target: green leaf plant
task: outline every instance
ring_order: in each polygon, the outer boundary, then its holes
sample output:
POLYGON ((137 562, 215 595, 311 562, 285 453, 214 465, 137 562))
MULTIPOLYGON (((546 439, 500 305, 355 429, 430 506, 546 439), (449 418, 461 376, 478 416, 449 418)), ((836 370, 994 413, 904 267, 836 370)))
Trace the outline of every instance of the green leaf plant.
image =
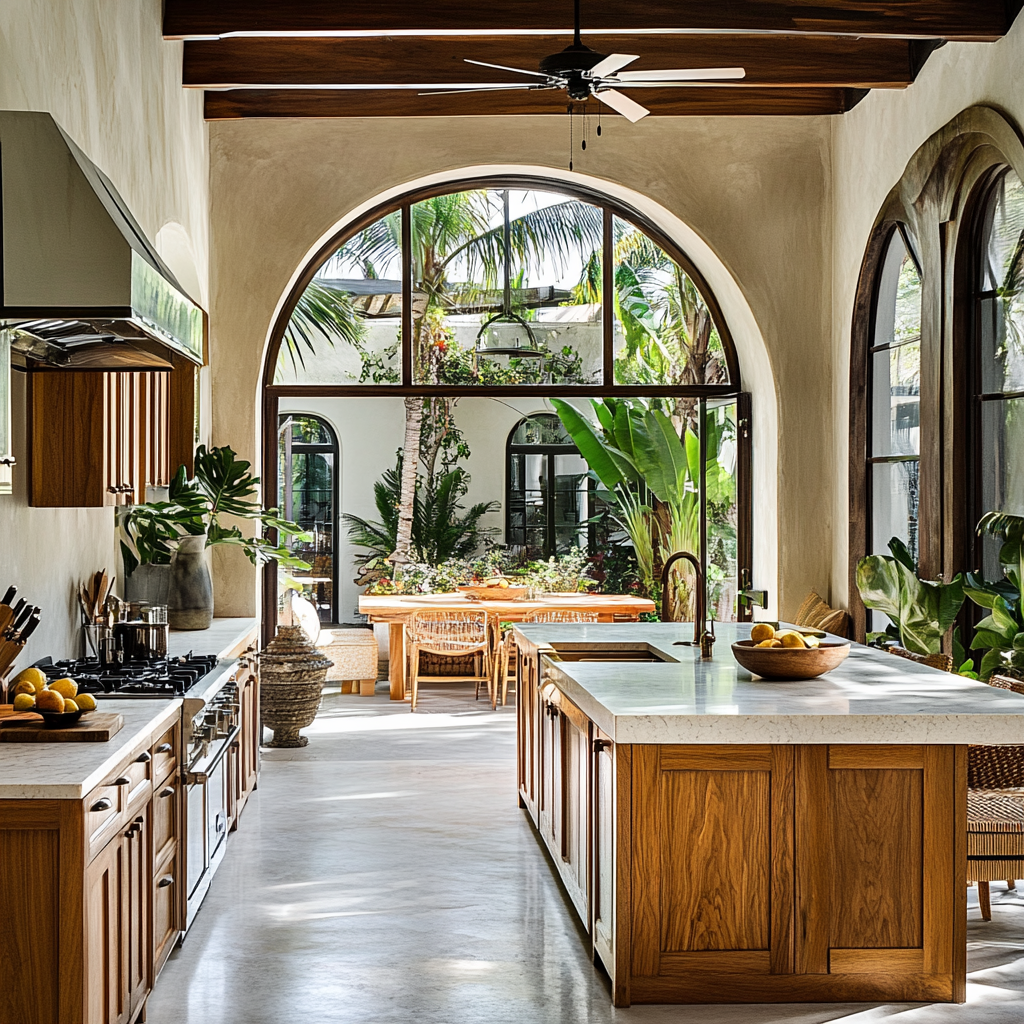
POLYGON ((858 561, 856 577, 857 586, 865 606, 883 613, 890 619, 902 645, 911 652, 922 655, 939 653, 943 637, 953 624, 965 598, 963 579, 959 573, 951 582, 921 580, 909 548, 895 536, 888 544, 892 556, 870 555, 858 561))
POLYGON ((275 560, 284 568, 308 570, 309 564, 293 556, 283 543, 275 545, 264 537, 245 537, 238 525, 222 523, 222 517, 232 517, 259 523, 263 529, 275 529, 282 539, 291 537, 305 542, 312 538, 296 524, 280 518, 276 508, 264 509, 254 497, 259 478, 252 475, 250 463, 239 459, 230 447, 211 447, 200 445, 194 454, 195 476, 189 479, 185 466, 179 466, 168 488, 168 500, 126 506, 118 516, 119 541, 126 574, 130 576, 141 564, 170 564, 175 542, 181 537, 206 535, 206 547, 223 544, 240 547, 252 563, 275 560))
POLYGON ((965 593, 977 605, 988 610, 989 614, 977 623, 970 649, 983 652, 978 674, 986 680, 995 672, 1009 670, 1017 673, 1024 672, 1024 615, 1022 611, 1021 582, 1024 577, 1024 517, 1001 512, 989 512, 978 522, 977 533, 986 533, 1002 541, 998 556, 1004 577, 997 581, 987 581, 978 573, 966 573, 965 578, 965 593))

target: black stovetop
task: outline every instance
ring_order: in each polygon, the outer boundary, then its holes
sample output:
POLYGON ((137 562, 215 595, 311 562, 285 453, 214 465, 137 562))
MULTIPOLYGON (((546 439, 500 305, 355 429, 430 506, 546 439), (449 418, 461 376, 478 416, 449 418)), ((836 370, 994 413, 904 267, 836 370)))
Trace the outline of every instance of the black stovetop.
POLYGON ((156 658, 132 661, 112 667, 102 666, 99 661, 90 659, 66 660, 54 663, 48 658, 36 664, 51 681, 65 676, 74 679, 80 691, 98 696, 181 696, 217 666, 218 658, 214 655, 189 655, 179 658, 156 658))

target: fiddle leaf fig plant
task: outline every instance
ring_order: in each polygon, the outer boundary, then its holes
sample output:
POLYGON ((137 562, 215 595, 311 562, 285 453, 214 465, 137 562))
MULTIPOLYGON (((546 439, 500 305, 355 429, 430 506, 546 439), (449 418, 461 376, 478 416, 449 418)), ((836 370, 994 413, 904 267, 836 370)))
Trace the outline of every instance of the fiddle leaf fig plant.
POLYGON ((206 535, 206 545, 227 544, 242 548, 252 563, 277 559, 282 567, 303 570, 310 568, 309 564, 293 556, 283 542, 276 545, 263 537, 246 537, 238 525, 222 523, 221 517, 233 517, 260 523, 264 529, 277 529, 280 538, 311 539, 296 523, 278 517, 277 509, 264 509, 254 497, 259 479, 251 473, 251 464, 238 458, 229 446, 207 448, 201 444, 194 455, 195 476, 189 479, 184 465, 179 466, 169 486, 167 501, 126 506, 118 518, 119 540, 126 575, 131 575, 140 564, 170 564, 174 543, 183 535, 206 535))
POLYGON ((960 574, 949 582, 923 580, 919 578, 916 565, 908 548, 902 541, 894 537, 888 542, 891 556, 871 555, 860 560, 857 567, 856 581, 862 600, 867 607, 882 612, 891 620, 902 646, 915 653, 925 655, 939 652, 943 636, 953 624, 965 598, 963 580, 960 574))

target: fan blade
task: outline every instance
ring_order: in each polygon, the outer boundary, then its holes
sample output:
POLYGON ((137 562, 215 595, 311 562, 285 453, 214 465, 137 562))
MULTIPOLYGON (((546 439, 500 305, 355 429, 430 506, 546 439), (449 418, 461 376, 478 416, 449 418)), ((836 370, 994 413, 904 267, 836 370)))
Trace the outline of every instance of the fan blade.
POLYGON ((637 103, 623 93, 610 89, 605 89, 594 93, 597 99, 607 105, 626 118, 631 122, 635 123, 650 113, 648 109, 637 103))
POLYGON ((548 74, 495 64, 469 59, 464 59, 464 62, 480 66, 497 69, 504 70, 511 72, 539 77, 546 79, 550 77, 548 74))
POLYGON ((708 68, 621 72, 616 76, 619 83, 623 85, 641 81, 646 82, 656 82, 725 80, 745 79, 745 68, 732 67, 734 68, 708 68))
POLYGON ((634 61, 639 59, 639 55, 612 54, 606 57, 593 67, 587 74, 591 78, 600 78, 615 73, 621 68, 634 61))
POLYGON ((506 91, 541 90, 555 87, 536 84, 523 84, 519 85, 468 85, 462 88, 449 89, 441 91, 419 92, 418 96, 433 96, 456 95, 472 93, 506 91))

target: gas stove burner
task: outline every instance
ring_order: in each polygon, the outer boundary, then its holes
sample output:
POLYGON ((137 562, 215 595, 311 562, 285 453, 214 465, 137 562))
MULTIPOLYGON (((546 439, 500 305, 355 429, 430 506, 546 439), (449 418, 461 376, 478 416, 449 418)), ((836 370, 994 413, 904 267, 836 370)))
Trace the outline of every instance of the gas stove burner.
POLYGON ((66 676, 76 680, 80 691, 96 695, 181 696, 217 666, 218 658, 212 655, 195 656, 190 654, 180 658, 160 658, 138 659, 114 665, 104 665, 95 659, 64 660, 54 663, 46 659, 37 665, 50 681, 66 676))

